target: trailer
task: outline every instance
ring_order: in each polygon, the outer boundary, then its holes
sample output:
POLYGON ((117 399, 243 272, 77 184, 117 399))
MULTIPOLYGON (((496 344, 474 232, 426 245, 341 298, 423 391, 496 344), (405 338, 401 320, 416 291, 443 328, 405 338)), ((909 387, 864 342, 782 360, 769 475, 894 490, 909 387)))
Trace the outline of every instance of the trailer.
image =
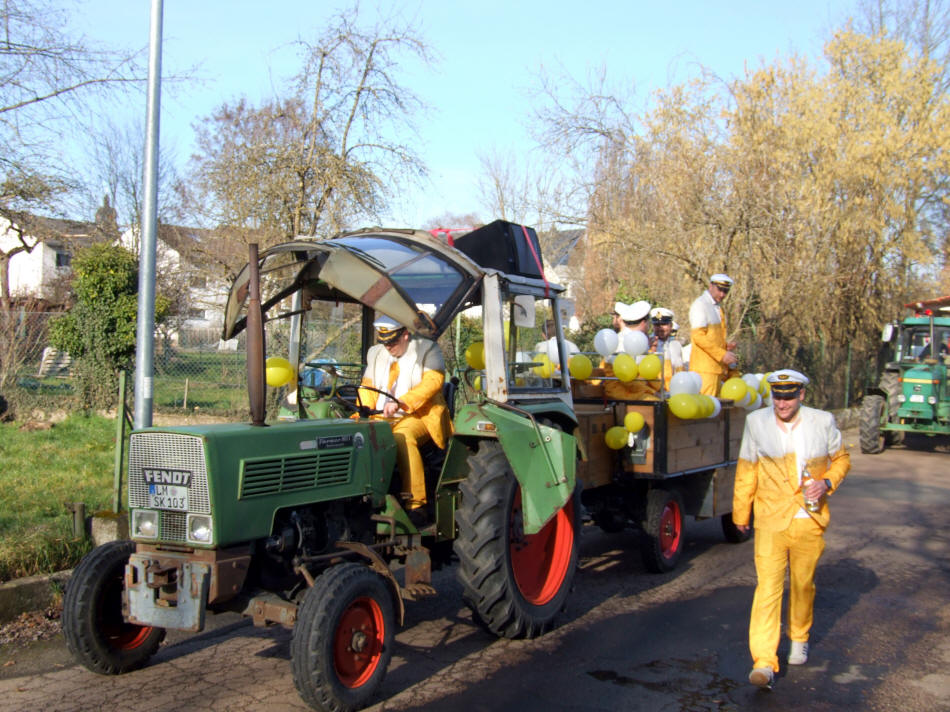
POLYGON ((676 566, 684 548, 686 515, 701 519, 720 517, 725 538, 732 543, 746 541, 752 533, 738 531, 731 518, 735 470, 747 410, 726 400, 717 416, 698 420, 683 420, 671 413, 666 400, 634 401, 610 399, 605 395, 603 382, 575 382, 572 387, 582 453, 577 469, 577 478, 582 486, 582 501, 594 523, 607 532, 617 532, 631 525, 641 530, 641 552, 645 566, 653 572, 668 572, 676 566), (624 424, 625 417, 632 412, 640 413, 645 424, 639 432, 630 435, 627 446, 615 451, 607 446, 604 435, 612 427, 624 424))

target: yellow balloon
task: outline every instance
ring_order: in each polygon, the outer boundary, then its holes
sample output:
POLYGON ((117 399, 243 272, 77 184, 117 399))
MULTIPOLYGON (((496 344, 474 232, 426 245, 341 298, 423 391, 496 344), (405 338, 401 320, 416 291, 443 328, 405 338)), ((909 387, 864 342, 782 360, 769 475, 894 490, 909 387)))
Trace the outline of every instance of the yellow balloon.
POLYGON ((474 389, 478 391, 482 390, 481 389, 481 377, 480 375, 475 377, 473 384, 474 389))
POLYGON ((624 429, 631 433, 637 433, 644 427, 645 423, 644 417, 641 413, 634 411, 626 413, 624 420, 624 429))
POLYGON ((680 393, 672 396, 668 402, 669 409, 676 417, 686 420, 698 417, 699 411, 699 405, 693 394, 680 393))
POLYGON ((643 357, 639 364, 639 369, 640 377, 648 380, 657 378, 661 372, 662 364, 660 357, 655 354, 650 354, 643 357))
POLYGON ((484 342, 474 342, 467 347, 464 355, 467 365, 474 370, 482 370, 485 368, 484 353, 484 342))
POLYGON ((280 387, 290 382, 293 378, 295 374, 295 370, 287 359, 280 357, 268 357, 265 363, 265 375, 267 384, 272 387, 280 387))
POLYGON ((636 378, 638 373, 638 367, 634 358, 627 353, 621 353, 614 359, 612 367, 614 373, 621 382, 628 382, 636 378))
POLYGON ((532 369, 535 374, 542 378, 550 378, 553 376, 555 369, 554 365, 546 354, 540 354, 536 359, 540 364, 532 369))
POLYGON ((604 435, 605 442, 609 448, 616 450, 622 449, 628 443, 628 433, 623 427, 617 426, 613 426, 606 431, 604 435))
POLYGON ((569 371, 572 378, 576 380, 585 380, 591 375, 593 368, 591 360, 585 354, 574 354, 569 361, 569 371))
POLYGON ((701 415, 697 417, 703 418, 710 417, 713 413, 715 409, 714 399, 713 396, 707 395, 700 395, 699 397, 701 405, 701 415))
POLYGON ((748 391, 748 386, 741 378, 733 377, 724 382, 720 390, 720 396, 721 398, 738 402, 742 400, 748 391))
POLYGON ((769 374, 765 374, 759 384, 758 392, 763 398, 767 397, 770 393, 770 385, 766 379, 769 374))

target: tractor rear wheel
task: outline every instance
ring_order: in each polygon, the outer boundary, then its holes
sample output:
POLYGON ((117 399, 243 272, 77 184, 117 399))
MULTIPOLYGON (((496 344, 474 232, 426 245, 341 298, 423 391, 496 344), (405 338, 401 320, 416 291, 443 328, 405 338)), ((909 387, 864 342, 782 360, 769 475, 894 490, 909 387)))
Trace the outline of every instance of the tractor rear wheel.
POLYGON ((469 459, 470 474, 461 484, 461 504, 456 514, 458 533, 454 546, 460 561, 458 576, 463 588, 463 599, 472 610, 475 619, 495 634, 506 638, 536 637, 550 628, 557 614, 564 607, 577 568, 580 507, 577 492, 536 535, 524 534, 521 489, 499 442, 485 441, 469 459))
POLYGON ((648 493, 645 517, 642 523, 641 544, 641 555, 646 568, 652 572, 661 573, 669 571, 675 568, 683 551, 685 535, 683 505, 680 493, 674 490, 652 489, 648 493))
MULTIPOLYGON (((880 388, 886 394, 886 410, 887 414, 886 419, 891 422, 896 422, 897 416, 897 411, 900 406, 898 397, 901 393, 901 386, 899 378, 899 374, 895 371, 885 371, 882 375, 880 381, 880 388)), ((890 446, 897 445, 902 443, 905 435, 904 431, 895 430, 889 431, 884 432, 885 442, 885 446, 890 446)))
POLYGON ((882 422, 886 421, 886 407, 885 399, 879 395, 866 395, 863 400, 860 417, 859 436, 861 453, 876 454, 883 452, 885 445, 884 433, 881 429, 882 422))
POLYGON ((102 674, 119 674, 141 668, 157 650, 165 636, 164 628, 135 625, 125 622, 122 612, 122 597, 126 564, 136 545, 130 541, 112 541, 95 548, 81 560, 68 582, 63 604, 62 626, 68 649, 89 670, 102 674))
POLYGON ((299 609, 291 644, 291 659, 294 682, 302 698, 315 709, 325 712, 347 712, 366 706, 382 682, 392 655, 395 621, 393 599, 388 585, 381 576, 364 564, 346 563, 332 567, 322 574, 306 595, 299 609))

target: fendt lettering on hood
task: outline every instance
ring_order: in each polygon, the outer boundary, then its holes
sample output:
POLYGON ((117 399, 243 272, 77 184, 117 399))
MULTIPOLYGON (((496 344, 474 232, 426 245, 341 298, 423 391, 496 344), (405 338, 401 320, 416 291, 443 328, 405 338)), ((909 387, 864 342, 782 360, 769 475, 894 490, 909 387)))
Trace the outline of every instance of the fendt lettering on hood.
POLYGON ((143 475, 146 483, 151 484, 165 484, 189 487, 192 476, 192 473, 188 471, 151 468, 143 468, 143 475))

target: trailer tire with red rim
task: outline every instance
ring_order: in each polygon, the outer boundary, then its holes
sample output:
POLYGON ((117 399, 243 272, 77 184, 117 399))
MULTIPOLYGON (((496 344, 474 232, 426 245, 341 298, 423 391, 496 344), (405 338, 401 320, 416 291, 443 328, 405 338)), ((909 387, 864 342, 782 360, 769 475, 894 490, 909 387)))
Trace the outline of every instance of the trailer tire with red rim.
POLYGON ((63 604, 62 627, 68 648, 87 669, 100 674, 119 674, 141 668, 157 650, 165 636, 165 629, 126 623, 122 613, 122 598, 126 565, 136 546, 132 541, 112 541, 95 548, 83 558, 68 581, 63 604))
POLYGON ((641 527, 641 553, 644 564, 648 570, 658 573, 666 572, 675 568, 683 551, 685 536, 685 521, 682 497, 676 490, 652 489, 648 492, 645 515, 641 527))

